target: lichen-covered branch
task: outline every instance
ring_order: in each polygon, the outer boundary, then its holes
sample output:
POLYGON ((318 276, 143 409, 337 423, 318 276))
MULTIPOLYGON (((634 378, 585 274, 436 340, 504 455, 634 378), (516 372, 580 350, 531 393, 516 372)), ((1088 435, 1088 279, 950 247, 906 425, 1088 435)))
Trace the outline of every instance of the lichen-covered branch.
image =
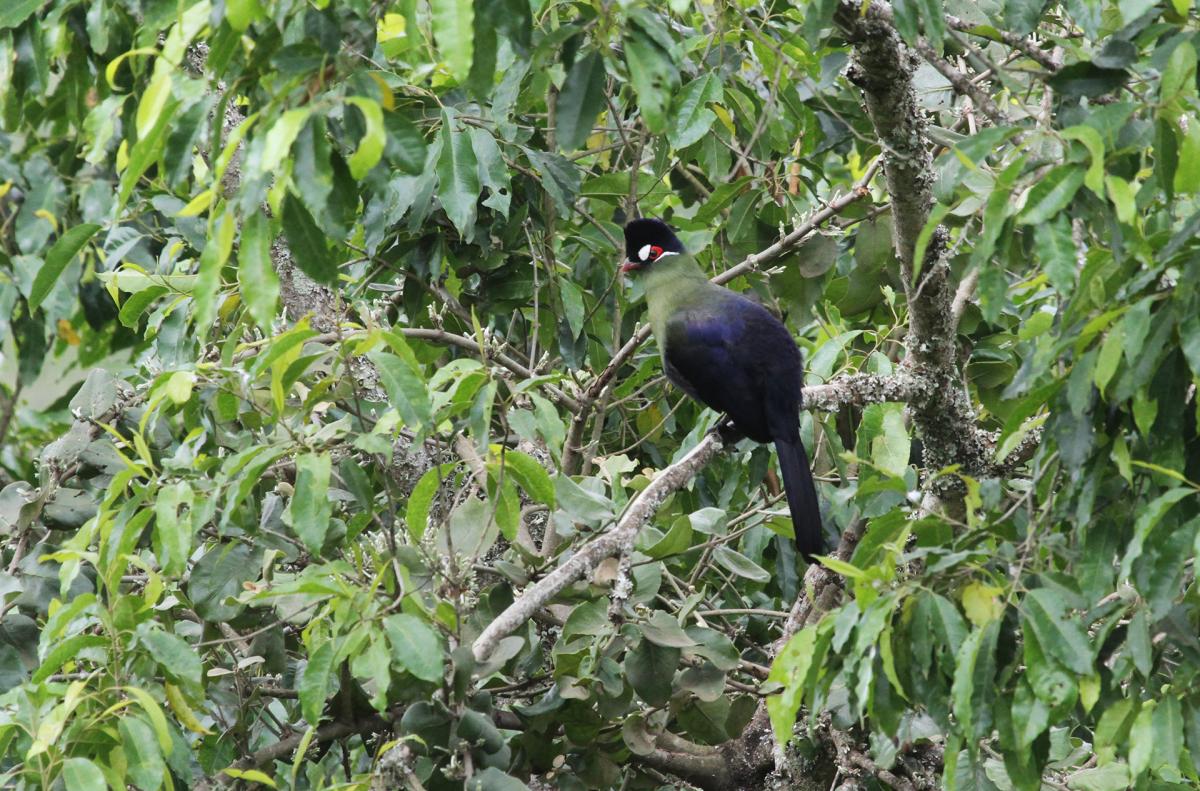
POLYGON ((869 374, 853 374, 837 378, 825 384, 808 386, 803 389, 803 408, 816 411, 835 411, 844 406, 861 406, 874 403, 919 401, 928 397, 930 386, 928 382, 906 370, 887 375, 869 374))
POLYGON ((526 590, 477 637, 472 647, 476 660, 483 661, 490 655, 500 640, 519 628, 569 584, 596 566, 601 560, 617 553, 631 544, 641 527, 651 519, 668 496, 688 483, 722 447, 720 437, 711 432, 680 460, 662 470, 649 485, 634 498, 614 527, 581 547, 561 565, 526 590))
POLYGON ((854 46, 848 78, 861 90, 864 105, 884 149, 883 166, 892 207, 894 242, 900 261, 909 313, 909 329, 905 367, 930 384, 926 399, 910 402, 910 412, 924 442, 927 467, 935 469, 958 463, 968 475, 987 475, 992 469, 992 447, 987 434, 978 427, 974 410, 958 371, 956 328, 953 306, 955 290, 947 263, 943 259, 947 234, 939 227, 930 236, 921 261, 913 260, 933 203, 932 188, 935 176, 925 114, 918 102, 912 79, 918 59, 902 42, 881 11, 863 16, 858 2, 842 2, 835 18, 854 46))

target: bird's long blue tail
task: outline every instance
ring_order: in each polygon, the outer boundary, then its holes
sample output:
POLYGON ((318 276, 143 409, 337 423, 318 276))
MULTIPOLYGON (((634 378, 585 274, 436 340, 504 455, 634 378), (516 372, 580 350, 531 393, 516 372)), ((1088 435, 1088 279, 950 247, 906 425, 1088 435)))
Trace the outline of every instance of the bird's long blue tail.
POLYGON ((821 554, 823 549, 822 525, 818 499, 807 455, 802 443, 797 439, 790 441, 776 438, 775 444, 779 458, 784 486, 794 529, 796 547, 807 562, 811 562, 814 555, 821 554))

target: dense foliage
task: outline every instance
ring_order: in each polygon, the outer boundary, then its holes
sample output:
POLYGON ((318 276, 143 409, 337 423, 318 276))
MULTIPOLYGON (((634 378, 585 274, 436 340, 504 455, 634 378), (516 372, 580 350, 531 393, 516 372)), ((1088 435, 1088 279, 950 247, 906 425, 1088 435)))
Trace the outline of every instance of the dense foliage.
POLYGON ((5 0, 0 6, 0 786, 19 788, 200 787, 211 781, 305 788, 396 783, 412 788, 643 788, 676 782, 690 750, 736 743, 768 695, 770 721, 805 777, 912 788, 927 767, 950 788, 1184 788, 1200 783, 1200 600, 1192 567, 1200 532, 1196 383, 1200 380, 1200 142, 1197 9, 1184 0, 1100 0, 894 3, 554 0, 92 0, 5 0), (641 319, 640 292, 618 276, 620 224, 635 213, 667 217, 714 276, 760 251, 730 284, 779 309, 805 351, 808 385, 903 370, 913 284, 897 256, 888 185, 876 168, 882 132, 864 111, 846 25, 880 13, 922 61, 913 76, 935 150, 932 211, 911 260, 938 246, 964 301, 954 341, 965 389, 998 462, 987 476, 935 457, 900 401, 804 414, 801 433, 816 459, 831 548, 848 529, 847 556, 826 561, 845 586, 773 656, 787 613, 807 592, 767 448, 745 442, 723 452, 661 506, 629 552, 598 565, 480 659, 471 643, 527 586, 612 523, 655 474, 695 446, 717 419, 665 383, 652 343, 619 356, 641 319), (836 198, 819 230, 770 247, 836 198), (859 775, 853 777, 830 744, 856 745, 859 775))

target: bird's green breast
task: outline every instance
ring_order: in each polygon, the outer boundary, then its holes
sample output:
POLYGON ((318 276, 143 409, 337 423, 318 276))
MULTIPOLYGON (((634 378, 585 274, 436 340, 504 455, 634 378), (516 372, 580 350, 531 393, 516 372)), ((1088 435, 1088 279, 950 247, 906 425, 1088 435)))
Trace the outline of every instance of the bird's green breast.
POLYGON ((666 326, 672 316, 682 310, 701 309, 715 298, 715 293, 721 289, 710 283, 691 256, 684 254, 661 259, 649 265, 643 275, 643 279, 651 328, 661 351, 665 351, 666 337, 666 326))

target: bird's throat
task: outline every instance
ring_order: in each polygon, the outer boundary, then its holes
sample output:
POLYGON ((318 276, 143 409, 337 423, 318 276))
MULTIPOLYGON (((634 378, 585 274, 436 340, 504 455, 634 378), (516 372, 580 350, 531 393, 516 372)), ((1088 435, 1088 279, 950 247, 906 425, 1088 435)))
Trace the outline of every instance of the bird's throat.
POLYGON ((658 260, 648 266, 642 275, 646 295, 649 317, 653 331, 661 347, 666 320, 676 311, 698 301, 699 296, 708 289, 714 288, 691 255, 684 254, 658 260))

